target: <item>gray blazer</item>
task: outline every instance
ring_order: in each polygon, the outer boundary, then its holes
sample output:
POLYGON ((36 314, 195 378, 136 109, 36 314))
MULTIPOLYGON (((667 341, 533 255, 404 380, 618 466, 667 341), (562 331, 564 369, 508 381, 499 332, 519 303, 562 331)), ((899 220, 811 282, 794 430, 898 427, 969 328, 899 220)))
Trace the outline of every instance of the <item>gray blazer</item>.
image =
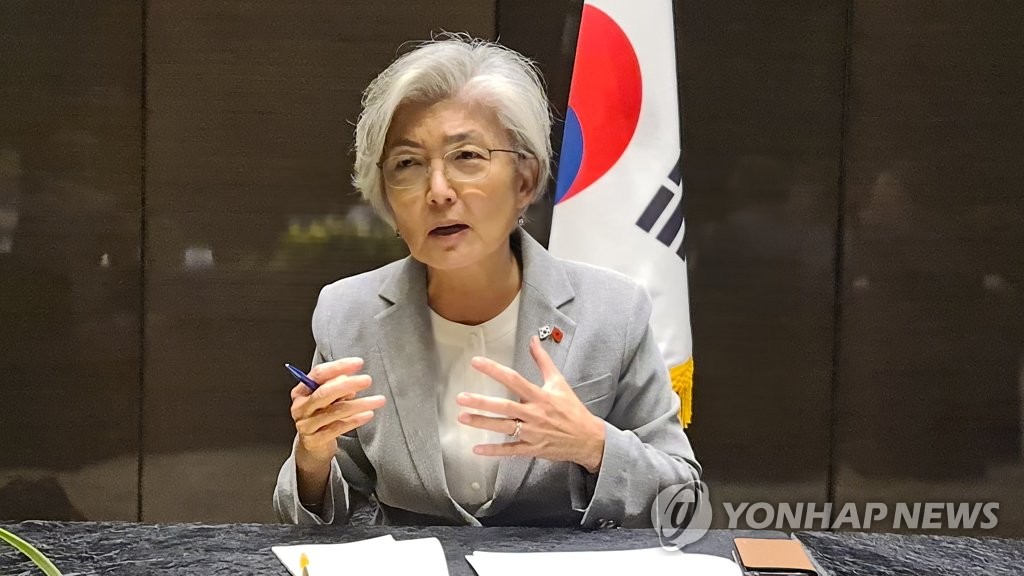
POLYGON ((520 228, 511 236, 523 269, 513 368, 534 384, 542 381, 528 350, 528 339, 544 325, 560 328, 565 333, 560 344, 549 338, 542 343, 585 406, 606 422, 606 439, 601 470, 593 476, 577 464, 522 457, 503 458, 499 466, 493 499, 472 515, 452 499, 446 486, 439 440, 435 384, 440 378, 428 307, 425 266, 410 257, 367 273, 337 281, 322 290, 311 322, 316 345, 314 364, 350 356, 360 356, 373 383, 366 395, 383 394, 388 400, 371 422, 340 438, 319 515, 303 507, 298 498, 294 450, 281 469, 272 502, 280 520, 293 523, 345 523, 356 506, 372 495, 379 502, 376 523, 428 525, 520 525, 606 527, 650 527, 650 509, 658 493, 667 486, 699 479, 700 467, 678 420, 679 401, 649 326, 651 303, 645 290, 627 277, 611 271, 553 257, 520 228))

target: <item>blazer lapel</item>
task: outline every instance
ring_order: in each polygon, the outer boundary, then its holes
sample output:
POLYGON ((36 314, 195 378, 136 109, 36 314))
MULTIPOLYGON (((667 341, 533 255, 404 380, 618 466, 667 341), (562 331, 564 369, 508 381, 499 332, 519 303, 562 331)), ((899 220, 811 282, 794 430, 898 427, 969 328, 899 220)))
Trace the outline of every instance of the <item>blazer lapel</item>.
MULTIPOLYGON (((529 351, 529 340, 543 327, 558 328, 562 333, 561 343, 550 337, 542 341, 542 345, 560 370, 564 369, 565 361, 571 346, 577 322, 558 309, 574 297, 574 292, 566 274, 560 263, 526 233, 520 230, 516 239, 521 249, 522 273, 523 278, 516 334, 516 345, 512 368, 532 383, 543 387, 541 374, 529 351)), ((534 460, 528 457, 517 456, 503 459, 499 464, 493 501, 480 510, 479 515, 489 516, 497 513, 511 502, 522 484, 534 460)))
POLYGON ((439 371, 427 299, 425 266, 409 257, 403 267, 382 286, 380 295, 394 304, 378 315, 380 334, 378 344, 385 369, 387 382, 415 468, 427 493, 448 515, 454 514, 456 505, 449 495, 444 475, 439 437, 437 407, 437 387, 439 371))

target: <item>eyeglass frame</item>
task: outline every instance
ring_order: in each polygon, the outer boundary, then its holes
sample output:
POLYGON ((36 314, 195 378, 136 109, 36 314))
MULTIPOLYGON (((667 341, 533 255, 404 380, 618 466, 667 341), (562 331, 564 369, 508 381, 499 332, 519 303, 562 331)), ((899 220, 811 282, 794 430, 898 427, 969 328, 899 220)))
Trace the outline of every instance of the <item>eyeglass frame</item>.
MULTIPOLYGON (((480 147, 479 150, 486 150, 489 155, 487 159, 488 165, 487 173, 477 178, 469 180, 462 180, 452 179, 448 173, 448 165, 445 159, 450 155, 466 148, 464 145, 463 147, 452 149, 439 158, 444 162, 444 172, 445 178, 455 182, 473 182, 485 179, 489 174, 491 158, 490 155, 496 152, 502 152, 514 154, 521 159, 534 158, 529 152, 518 150, 480 147)), ((375 164, 381 171, 381 176, 387 186, 397 190, 407 190, 416 188, 416 185, 404 186, 395 186, 387 182, 387 178, 384 174, 383 164, 391 155, 375 164)), ((429 162, 437 158, 422 156, 423 159, 429 162)), ((430 174, 429 165, 426 174, 426 181, 429 182, 430 174)), ((416 156, 410 153, 409 156, 416 156)))

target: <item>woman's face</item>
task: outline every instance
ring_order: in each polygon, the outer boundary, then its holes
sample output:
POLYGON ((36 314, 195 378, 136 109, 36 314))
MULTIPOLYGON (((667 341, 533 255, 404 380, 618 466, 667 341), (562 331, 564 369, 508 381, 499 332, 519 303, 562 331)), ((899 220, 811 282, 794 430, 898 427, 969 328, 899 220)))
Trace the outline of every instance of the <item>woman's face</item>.
POLYGON ((426 177, 414 187, 396 188, 385 182, 385 190, 399 231, 414 257, 431 268, 449 270, 478 264, 507 246, 508 237, 522 212, 529 203, 537 179, 536 160, 504 152, 491 153, 486 177, 465 183, 445 176, 445 155, 457 151, 449 156, 451 162, 480 162, 477 152, 488 154, 487 149, 513 149, 512 142, 492 109, 455 100, 446 100, 436 103, 407 103, 397 109, 387 133, 382 161, 384 171, 418 170, 423 165, 427 166, 426 177))

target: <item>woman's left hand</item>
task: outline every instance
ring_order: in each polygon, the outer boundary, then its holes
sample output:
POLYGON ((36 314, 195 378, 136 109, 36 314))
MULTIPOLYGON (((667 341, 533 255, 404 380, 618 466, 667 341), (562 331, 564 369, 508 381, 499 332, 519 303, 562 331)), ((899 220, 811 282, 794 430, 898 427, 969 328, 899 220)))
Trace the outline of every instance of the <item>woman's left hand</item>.
POLYGON ((493 417, 463 412, 459 417, 460 423, 477 428, 514 436, 518 423, 519 433, 512 441, 499 444, 484 444, 473 447, 476 454, 488 456, 503 456, 522 455, 557 461, 569 461, 577 463, 593 474, 600 469, 605 441, 604 421, 591 413, 575 394, 540 343, 535 335, 530 342, 530 352, 539 368, 544 381, 543 388, 531 383, 514 370, 484 357, 473 357, 471 366, 504 385, 522 401, 517 401, 467 393, 458 394, 457 403, 461 406, 501 415, 506 417, 493 417))

